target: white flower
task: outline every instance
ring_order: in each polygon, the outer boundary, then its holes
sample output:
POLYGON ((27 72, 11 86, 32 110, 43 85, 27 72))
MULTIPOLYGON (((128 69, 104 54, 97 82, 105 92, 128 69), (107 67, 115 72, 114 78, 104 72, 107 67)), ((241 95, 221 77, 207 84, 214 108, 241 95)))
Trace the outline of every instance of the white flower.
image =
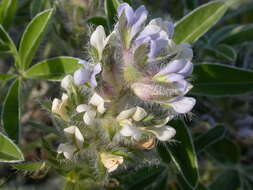
POLYGON ((158 127, 153 127, 147 130, 148 131, 154 134, 157 138, 158 139, 161 141, 167 141, 174 137, 176 134, 176 130, 173 128, 169 126, 162 126, 164 127, 156 128, 158 127))
POLYGON ((137 106, 137 107, 132 108, 127 110, 122 111, 117 117, 117 120, 122 127, 120 131, 121 136, 132 137, 136 140, 139 140, 141 136, 142 133, 141 130, 134 126, 133 121, 140 121, 146 117, 147 115, 146 111, 142 108, 137 106))
POLYGON ((72 141, 79 149, 83 148, 84 139, 83 136, 80 131, 78 127, 74 126, 70 126, 70 127, 64 129, 64 132, 69 141, 72 141))
POLYGON ((72 86, 74 82, 74 80, 73 76, 69 75, 68 75, 64 77, 61 82, 61 87, 66 90, 69 90, 72 86))
POLYGON ((138 127, 134 126, 132 122, 129 120, 124 120, 120 122, 120 124, 122 127, 120 131, 120 134, 123 136, 127 137, 131 137, 136 140, 138 141, 140 138, 142 134, 142 132, 138 127))
POLYGON ((168 102, 166 105, 171 106, 176 113, 180 114, 184 114, 191 111, 195 104, 196 104, 196 100, 194 98, 188 97, 179 97, 175 98, 168 102))
POLYGON ((134 113, 133 118, 135 121, 140 121, 146 117, 147 115, 146 111, 142 108, 137 106, 136 108, 136 112, 134 113))
POLYGON ((67 115, 67 111, 66 107, 68 103, 68 98, 67 94, 64 93, 62 96, 61 100, 56 98, 53 100, 52 105, 51 111, 54 113, 59 115, 63 120, 67 121, 69 120, 69 116, 67 115))
POLYGON ((125 159, 121 156, 116 155, 108 153, 101 153, 100 155, 101 161, 105 167, 105 169, 106 167, 109 173, 116 170, 120 164, 122 164, 124 160, 125 159))
POLYGON ((84 122, 88 125, 92 125, 94 121, 97 114, 97 112, 101 114, 103 114, 106 110, 104 106, 105 101, 104 100, 102 97, 95 93, 91 98, 88 104, 89 105, 83 104, 77 106, 76 111, 79 113, 85 112, 83 118, 84 122))
POLYGON ((104 27, 100 25, 101 26, 98 26, 91 36, 90 41, 91 45, 97 50, 98 56, 99 61, 101 61, 104 48, 105 48, 111 36, 110 34, 107 38, 105 32, 104 27))
POLYGON ((76 147, 74 145, 67 143, 65 144, 60 144, 57 150, 57 153, 61 154, 62 152, 64 156, 66 159, 71 159, 73 156, 76 150, 76 147))

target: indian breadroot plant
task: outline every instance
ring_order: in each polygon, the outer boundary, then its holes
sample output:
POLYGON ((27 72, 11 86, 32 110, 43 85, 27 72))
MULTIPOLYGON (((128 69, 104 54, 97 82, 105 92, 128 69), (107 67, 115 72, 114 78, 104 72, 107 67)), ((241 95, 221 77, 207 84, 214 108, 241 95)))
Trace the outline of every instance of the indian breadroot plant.
POLYGON ((69 170, 78 171, 79 175, 89 173, 92 179, 84 178, 95 186, 108 185, 110 172, 121 171, 131 167, 138 167, 138 164, 148 164, 147 159, 151 162, 155 162, 157 154, 155 148, 158 143, 171 141, 176 134, 176 130, 168 124, 171 120, 178 119, 182 116, 187 116, 195 105, 195 99, 184 95, 193 87, 189 81, 193 68, 192 60, 193 52, 190 45, 185 43, 177 45, 172 39, 174 32, 173 22, 164 21, 159 18, 151 20, 147 25, 148 12, 143 5, 134 11, 126 2, 117 7, 118 21, 110 34, 106 36, 103 26, 98 26, 90 37, 89 61, 80 60, 81 68, 75 71, 74 75, 68 75, 61 81, 61 86, 65 91, 60 99, 55 98, 52 103, 52 111, 62 124, 61 130, 64 135, 63 141, 57 148, 57 157, 69 170), (149 160, 142 150, 148 150, 149 160), (137 154, 144 154, 142 158, 137 154))

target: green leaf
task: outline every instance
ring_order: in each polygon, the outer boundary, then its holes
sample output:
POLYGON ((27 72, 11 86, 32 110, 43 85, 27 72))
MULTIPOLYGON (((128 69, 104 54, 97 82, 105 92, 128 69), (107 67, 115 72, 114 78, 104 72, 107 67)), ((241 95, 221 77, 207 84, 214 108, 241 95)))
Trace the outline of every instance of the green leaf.
POLYGON ((232 45, 241 44, 241 43, 253 41, 253 24, 247 24, 249 25, 244 25, 235 27, 228 32, 226 34, 220 41, 220 43, 224 43, 232 45))
POLYGON ((13 74, 0 74, 0 81, 6 81, 11 79, 17 76, 13 74))
POLYGON ((5 28, 9 28, 12 23, 16 13, 17 5, 18 1, 16 0, 2 0, 2 2, 0 4, 0 24, 2 24, 5 28))
POLYGON ((38 129, 44 132, 49 133, 53 133, 57 135, 59 135, 59 133, 55 128, 47 126, 43 124, 35 122, 26 122, 25 125, 27 125, 36 129, 38 129))
POLYGON ((238 172, 234 170, 227 170, 229 171, 225 171, 224 173, 217 177, 217 178, 214 183, 209 186, 209 189, 212 190, 241 190, 241 184, 240 177, 238 172))
POLYGON ((160 190, 164 189, 164 186, 166 186, 167 178, 167 168, 163 166, 150 166, 148 167, 144 167, 137 170, 130 171, 115 175, 115 176, 119 181, 124 190, 129 190, 138 189, 147 190, 156 189, 153 187, 158 187, 156 188, 160 190))
POLYGON ((94 17, 92 17, 88 19, 87 18, 87 23, 92 24, 94 24, 96 26, 102 25, 107 33, 109 32, 108 24, 106 18, 98 16, 94 17))
POLYGON ((37 14, 45 9, 46 5, 48 2, 48 0, 37 0, 35 1, 31 1, 30 6, 30 13, 31 17, 37 16, 35 15, 37 14))
POLYGON ((17 68, 19 68, 19 64, 18 61, 19 57, 18 52, 14 43, 8 34, 5 30, 1 24, 0 26, 0 40, 1 44, 3 44, 7 46, 13 55, 16 61, 15 63, 17 68))
POLYGON ((2 117, 3 126, 8 136, 9 137, 17 143, 18 143, 19 139, 20 131, 19 127, 20 123, 20 108, 19 103, 20 105, 20 82, 17 78, 12 84, 4 101, 2 117))
POLYGON ((216 24, 225 13, 228 9, 228 5, 223 1, 212 1, 212 2, 205 4, 204 5, 199 7, 190 13, 178 22, 175 27, 175 34, 173 39, 174 39, 177 44, 184 43, 193 43, 196 41, 208 31, 212 26, 216 24))
POLYGON ((246 70, 220 64, 200 64, 194 66, 194 70, 193 75, 195 79, 193 83, 194 87, 191 92, 196 95, 213 96, 225 96, 238 95, 251 92, 253 91, 253 72, 246 70))
POLYGON ((33 57, 36 52, 39 45, 41 41, 52 16, 53 12, 53 9, 49 9, 40 13, 35 17, 33 19, 28 25, 25 30, 22 36, 19 48, 19 52, 23 69, 24 69, 28 68, 32 61, 33 57))
POLYGON ((221 40, 222 42, 222 39, 226 38, 227 34, 232 30, 238 26, 238 25, 233 24, 231 25, 225 26, 218 30, 214 31, 210 37, 210 41, 209 39, 210 44, 214 44, 212 45, 219 43, 221 40))
POLYGON ((108 20, 109 28, 112 29, 114 24, 115 24, 115 21, 117 17, 117 9, 120 4, 118 0, 105 0, 105 12, 108 20))
POLYGON ((8 163, 19 162, 24 161, 24 157, 20 149, 7 137, 1 133, 0 134, 0 162, 4 162, 8 163))
POLYGON ((223 139, 213 144, 206 149, 207 152, 214 160, 223 165, 234 165, 240 162, 240 150, 239 146, 230 140, 226 139, 223 139))
POLYGON ((184 180, 187 185, 193 189, 198 185, 199 179, 198 167, 197 158, 193 144, 192 138, 188 128, 187 127, 183 121, 179 120, 168 123, 172 126, 172 127, 176 129, 177 133, 174 139, 175 139, 176 143, 172 143, 170 142, 166 143, 166 148, 172 160, 179 172, 180 177, 184 180))
POLYGON ((62 56, 64 57, 59 57, 53 58, 40 62, 33 66, 26 72, 26 76, 30 78, 37 79, 57 80, 61 80, 62 78, 68 74, 72 74, 75 71, 81 67, 81 66, 79 63, 78 65, 79 59, 71 57, 66 57, 62 56))
POLYGON ((33 172, 39 171, 40 170, 46 166, 46 163, 43 161, 40 161, 36 162, 30 162, 24 163, 14 164, 10 165, 16 169, 24 171, 33 172))
POLYGON ((222 44, 215 47, 209 47, 205 49, 205 55, 211 56, 213 58, 217 60, 225 61, 230 63, 232 64, 236 61, 237 57, 237 54, 233 47, 232 47, 228 45, 222 44))
POLYGON ((204 134, 203 134, 196 138, 196 140, 194 142, 195 148, 197 153, 202 151, 209 146, 222 139, 225 137, 226 128, 224 126, 220 125, 217 126, 209 130, 204 134))

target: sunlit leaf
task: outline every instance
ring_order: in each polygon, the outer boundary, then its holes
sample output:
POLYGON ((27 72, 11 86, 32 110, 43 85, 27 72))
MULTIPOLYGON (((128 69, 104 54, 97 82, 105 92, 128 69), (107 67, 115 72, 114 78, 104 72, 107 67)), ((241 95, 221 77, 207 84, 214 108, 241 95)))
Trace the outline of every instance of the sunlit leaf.
POLYGON ((39 79, 56 80, 60 80, 65 76, 68 74, 72 74, 75 71, 81 67, 81 66, 79 63, 78 65, 79 59, 71 57, 66 57, 62 56, 64 57, 58 57, 49 59, 38 63, 33 66, 26 72, 26 76, 30 78, 39 79))
POLYGON ((25 30, 22 36, 19 48, 19 52, 21 60, 22 66, 22 68, 28 68, 32 61, 33 57, 36 52, 39 45, 41 41, 49 23, 53 13, 53 9, 49 9, 40 13, 35 17, 33 19, 28 25, 25 30))
POLYGON ((24 161, 24 157, 20 149, 7 137, 1 133, 0 134, 0 162, 5 162, 9 163, 18 162, 24 161))
POLYGON ((6 28, 10 27, 10 26, 12 23, 15 16, 18 2, 17 0, 2 0, 0 4, 0 24, 1 24, 6 28))
POLYGON ((228 9, 228 5, 223 1, 212 1, 212 2, 205 4, 204 5, 199 7, 187 15, 178 22, 175 27, 175 34, 173 39, 174 39, 177 44, 184 43, 193 43, 196 41, 203 35, 213 26, 217 23, 227 10, 228 9))
POLYGON ((0 74, 0 81, 6 81, 11 79, 17 76, 13 74, 0 74))
POLYGON ((14 168, 19 170, 31 172, 35 172, 38 171, 44 167, 45 167, 46 163, 44 161, 40 161, 38 162, 28 162, 24 163, 12 164, 12 168, 13 166, 14 168))

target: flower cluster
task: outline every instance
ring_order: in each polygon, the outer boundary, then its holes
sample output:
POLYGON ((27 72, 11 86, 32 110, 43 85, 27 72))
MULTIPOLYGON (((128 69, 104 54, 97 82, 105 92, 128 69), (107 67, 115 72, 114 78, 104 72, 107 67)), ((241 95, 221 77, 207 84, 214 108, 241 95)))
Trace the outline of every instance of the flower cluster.
POLYGON ((79 158, 76 160, 89 160, 92 169, 100 163, 108 172, 112 172, 125 163, 125 156, 133 149, 152 149, 158 141, 168 141, 175 136, 176 130, 167 123, 177 116, 190 112, 195 104, 195 99, 185 96, 193 86, 188 81, 193 69, 192 61, 193 53, 189 44, 175 44, 172 39, 174 31, 173 23, 165 21, 159 18, 152 20, 146 25, 148 13, 143 5, 135 11, 125 2, 118 7, 118 21, 110 35, 106 36, 104 28, 99 25, 90 37, 89 61, 80 60, 81 68, 75 72, 74 76, 68 75, 62 81, 62 87, 66 91, 61 100, 57 99, 53 100, 52 112, 56 114, 60 120, 64 120, 65 143, 58 146, 58 153, 66 159, 79 158), (92 154, 93 159, 89 158, 92 154))

